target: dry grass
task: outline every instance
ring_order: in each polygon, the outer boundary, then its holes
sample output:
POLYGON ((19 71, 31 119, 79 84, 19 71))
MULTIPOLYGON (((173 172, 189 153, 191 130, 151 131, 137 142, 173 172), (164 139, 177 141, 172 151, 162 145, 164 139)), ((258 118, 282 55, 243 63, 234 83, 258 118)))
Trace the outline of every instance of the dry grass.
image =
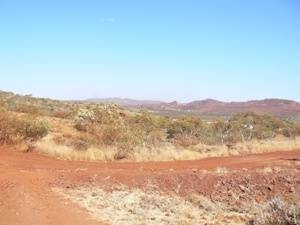
POLYGON ((251 221, 251 224, 256 225, 299 225, 300 223, 300 204, 287 202, 277 197, 272 199, 272 200, 265 204, 260 206, 258 210, 259 212, 254 221, 251 221))
POLYGON ((150 149, 148 148, 136 148, 134 152, 133 153, 132 159, 136 161, 161 161, 180 160, 190 160, 197 159, 201 158, 201 154, 198 152, 193 151, 188 149, 179 148, 169 143, 164 145, 150 149))
POLYGON ((226 174, 230 172, 231 171, 227 168, 223 167, 217 167, 215 170, 216 173, 221 174, 226 174))
MULTIPOLYGON (((131 161, 158 161, 181 160, 191 160, 212 157, 222 157, 236 155, 277 151, 285 151, 296 149, 300 149, 300 138, 293 140, 286 138, 276 138, 276 139, 260 141, 253 141, 246 143, 239 143, 231 148, 224 146, 211 146, 201 145, 191 148, 184 148, 173 145, 169 143, 152 148, 142 147, 137 147, 128 154, 124 160, 131 161)), ((90 146, 85 150, 76 150, 74 146, 56 143, 55 139, 58 135, 62 137, 72 138, 77 133, 72 133, 72 130, 65 128, 68 134, 50 134, 36 143, 36 149, 41 152, 48 154, 55 157, 71 160, 81 160, 98 161, 96 160, 111 161, 116 160, 115 156, 119 153, 118 148, 111 146, 90 146)))
POLYGON ((214 156, 223 156, 270 151, 295 149, 300 147, 299 141, 286 138, 281 140, 273 138, 279 135, 290 138, 300 135, 299 125, 294 122, 285 120, 271 115, 252 112, 238 113, 225 120, 220 118, 207 122, 196 116, 184 115, 178 117, 157 115, 143 110, 131 110, 125 109, 115 104, 102 104, 78 102, 67 102, 16 95, 12 93, 0 92, 0 98, 1 106, 0 113, 4 115, 0 121, 0 142, 7 144, 18 143, 19 139, 36 138, 43 137, 47 132, 49 127, 42 121, 47 121, 50 125, 52 140, 48 138, 39 143, 40 150, 67 158, 78 159, 111 159, 110 152, 115 152, 113 159, 122 159, 142 161, 154 160, 175 160, 204 158, 214 156), (78 153, 70 150, 86 150, 86 153, 78 153), (20 126, 15 123, 19 121, 23 122, 20 126), (29 118, 24 120, 18 117, 29 118), (9 120, 6 118, 14 118, 9 120))
POLYGON ((300 149, 300 136, 294 139, 282 137, 271 138, 273 139, 261 140, 253 140, 248 142, 242 143, 238 143, 230 147, 223 145, 219 145, 211 146, 200 144, 189 149, 194 151, 199 152, 201 158, 214 157, 220 157, 236 155, 249 154, 269 152, 282 151, 287 151, 300 149))
POLYGON ((191 160, 212 157, 221 157, 246 154, 269 152, 271 151, 300 149, 300 138, 293 139, 280 136, 272 139, 264 140, 254 140, 243 143, 238 143, 229 147, 225 145, 212 145, 199 144, 195 146, 187 147, 182 147, 166 142, 151 146, 137 146, 133 149, 129 150, 127 149, 120 151, 117 146, 101 146, 91 143, 93 142, 87 134, 83 135, 83 133, 76 130, 72 121, 71 120, 49 117, 43 117, 41 118, 51 124, 51 129, 49 135, 37 142, 36 146, 38 151, 63 159, 74 160, 89 160, 94 161, 98 160, 111 161, 120 159, 130 161, 158 161, 181 160, 191 160), (83 144, 85 148, 80 150, 80 148, 76 150, 76 146, 80 145, 83 144))
MULTIPOLYGON (((72 160, 82 160, 95 161, 100 160, 107 161, 111 161, 115 160, 115 156, 119 152, 116 146, 94 146, 93 145, 82 151, 75 150, 74 146, 63 143, 58 143, 57 139, 65 140, 68 142, 72 142, 72 139, 75 139, 82 134, 76 130, 73 125, 72 121, 65 119, 61 119, 50 117, 43 117, 44 120, 48 121, 51 125, 51 133, 47 136, 41 140, 36 143, 36 147, 37 151, 56 157, 63 159, 72 160)), ((175 146, 170 143, 166 143, 150 148, 140 146, 135 148, 127 157, 126 160, 141 161, 157 161, 180 160, 189 160, 201 158, 201 153, 188 149, 179 148, 175 146)))
POLYGON ((41 140, 36 143, 36 149, 40 152, 59 158, 63 159, 72 160, 96 161, 98 160, 105 161, 110 161, 114 160, 114 155, 116 154, 117 150, 112 148, 101 149, 91 147, 86 150, 82 151, 76 150, 75 149, 69 146, 56 144, 53 140, 51 135, 48 135, 47 137, 41 140))
MULTIPOLYGON (((76 150, 71 146, 57 144, 53 139, 54 138, 52 135, 48 135, 48 136, 44 138, 36 143, 36 147, 37 151, 59 158, 63 159, 72 160, 78 160, 95 161, 99 160, 106 161, 111 161, 115 160, 115 156, 119 152, 117 148, 113 147, 89 147, 88 149, 80 151, 81 150, 76 150)), ((126 160, 139 161, 157 161, 180 160, 190 160, 200 158, 200 153, 185 149, 186 150, 178 149, 170 144, 165 146, 162 148, 149 149, 147 148, 137 148, 131 153, 126 160)))
POLYGON ((162 225, 166 224, 179 225, 197 225, 201 224, 214 225, 232 225, 245 224, 246 219, 240 214, 232 212, 225 212, 207 199, 201 198, 192 198, 197 201, 187 201, 177 196, 172 196, 160 193, 152 190, 151 192, 145 192, 139 189, 130 190, 122 186, 118 186, 114 191, 108 192, 100 188, 94 187, 71 189, 66 190, 62 189, 54 189, 54 191, 76 203, 88 210, 91 215, 95 218, 109 223, 113 225, 162 225))

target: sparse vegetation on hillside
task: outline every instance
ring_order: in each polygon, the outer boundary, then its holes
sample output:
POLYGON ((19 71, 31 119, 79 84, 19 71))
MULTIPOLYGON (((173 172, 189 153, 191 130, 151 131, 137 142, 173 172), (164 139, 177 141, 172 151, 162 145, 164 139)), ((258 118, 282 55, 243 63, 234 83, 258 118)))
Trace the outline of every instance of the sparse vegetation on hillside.
POLYGON ((20 113, 24 113, 37 116, 47 116, 63 118, 69 118, 69 119, 73 118, 76 113, 78 109, 80 104, 70 102, 54 100, 42 98, 36 98, 29 95, 21 96, 23 95, 16 95, 10 92, 4 92, 0 91, 0 106, 8 111, 16 112, 20 113))
POLYGON ((240 113, 225 121, 219 119, 210 123, 204 122, 200 118, 187 116, 178 118, 159 117, 146 112, 137 113, 133 115, 127 114, 119 107, 115 105, 108 105, 95 108, 89 111, 87 110, 80 111, 75 127, 80 131, 89 132, 94 135, 97 135, 98 140, 102 140, 103 144, 111 144, 128 140, 123 136, 127 134, 132 138, 136 138, 137 141, 133 142, 133 146, 143 143, 147 143, 147 140, 158 139, 154 141, 168 141, 186 147, 200 143, 208 144, 218 144, 244 142, 254 139, 266 139, 273 138, 278 135, 282 135, 288 137, 294 137, 298 134, 296 126, 290 122, 285 121, 270 115, 260 115, 252 112, 246 113, 240 113), (118 132, 123 133, 118 135, 118 132))
POLYGON ((75 151, 86 151, 90 149, 110 149, 113 153, 115 159, 131 158, 139 152, 146 151, 149 156, 154 154, 154 150, 166 148, 166 145, 181 149, 197 149, 199 145, 212 146, 226 146, 230 148, 237 143, 247 143, 254 140, 265 140, 274 138, 280 135, 292 139, 300 135, 300 126, 291 122, 269 115, 258 114, 253 112, 239 113, 227 119, 218 118, 207 121, 195 116, 188 115, 175 117, 158 115, 142 110, 140 111, 125 109, 115 104, 103 104, 79 102, 69 102, 15 95, 12 93, 0 92, 1 114, 1 143, 11 144, 30 139, 38 140, 48 134, 48 126, 44 121, 51 123, 56 119, 56 124, 61 124, 59 129, 50 130, 53 144, 62 145, 75 151), (63 131, 67 126, 68 132, 63 131))

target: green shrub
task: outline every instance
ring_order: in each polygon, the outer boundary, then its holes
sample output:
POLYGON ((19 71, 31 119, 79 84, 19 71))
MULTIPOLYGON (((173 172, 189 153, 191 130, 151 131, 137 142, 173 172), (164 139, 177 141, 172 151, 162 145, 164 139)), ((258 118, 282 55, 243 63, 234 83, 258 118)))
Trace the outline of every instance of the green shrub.
POLYGON ((24 116, 20 117, 13 114, 9 112, 0 112, 0 143, 3 144, 14 144, 19 142, 22 141, 30 139, 37 140, 47 135, 49 127, 48 126, 44 121, 41 121, 30 117, 24 116))
POLYGON ((194 117, 190 117, 186 116, 187 117, 183 117, 176 119, 172 120, 170 124, 168 124, 167 130, 168 138, 171 139, 175 137, 176 135, 181 134, 189 135, 190 136, 201 137, 202 134, 204 130, 204 123, 198 118, 194 117))
POLYGON ((177 134, 176 134, 173 140, 173 142, 176 146, 177 145, 184 147, 188 147, 190 146, 197 145, 199 143, 199 139, 195 136, 190 134, 184 133, 179 133, 177 134))
POLYGON ((212 123, 207 125, 201 137, 201 142, 208 145, 224 144, 226 142, 224 141, 228 141, 228 133, 226 133, 226 132, 228 128, 228 124, 225 122, 221 120, 217 120, 212 123))
POLYGON ((27 138, 31 138, 35 140, 42 138, 48 134, 49 127, 47 123, 44 121, 35 119, 31 117, 25 117, 18 120, 17 128, 16 132, 21 136, 27 139, 27 138))
POLYGON ((85 132, 92 136, 95 141, 97 145, 111 146, 115 146, 120 149, 127 149, 128 151, 139 145, 143 142, 142 137, 142 133, 138 132, 138 130, 133 128, 129 122, 126 118, 126 114, 124 112, 119 106, 113 104, 111 105, 99 105, 96 107, 89 109, 83 109, 79 110, 78 114, 75 120, 75 127, 78 131, 85 132))
POLYGON ((161 143, 165 142, 167 137, 166 130, 165 128, 168 121, 169 120, 164 117, 156 116, 146 111, 142 111, 131 117, 126 118, 126 122, 130 128, 138 137, 143 144, 148 147, 153 147, 157 146, 161 143))

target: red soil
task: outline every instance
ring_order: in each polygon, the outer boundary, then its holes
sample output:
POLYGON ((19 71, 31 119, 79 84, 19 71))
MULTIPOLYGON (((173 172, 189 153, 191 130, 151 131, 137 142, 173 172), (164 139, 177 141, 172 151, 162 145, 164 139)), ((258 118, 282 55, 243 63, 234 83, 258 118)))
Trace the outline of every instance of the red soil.
POLYGON ((300 151, 290 151, 221 158, 214 158, 190 161, 155 162, 137 163, 119 163, 65 161, 49 157, 36 153, 22 153, 10 148, 1 148, 0 153, 0 225, 83 225, 95 225, 100 223, 90 218, 87 212, 52 192, 50 188, 55 187, 71 188, 83 185, 98 185, 110 189, 113 184, 123 184, 133 187, 145 188, 148 183, 154 184, 163 191, 170 192, 175 192, 183 196, 187 196, 192 193, 197 193, 211 198, 211 200, 237 205, 242 201, 263 200, 279 194, 299 196, 300 190, 300 151), (213 170, 218 167, 226 167, 235 171, 223 174, 212 172, 203 172, 203 170, 213 170), (285 167, 284 171, 274 169, 272 173, 257 172, 256 168, 271 167, 280 167, 285 167))

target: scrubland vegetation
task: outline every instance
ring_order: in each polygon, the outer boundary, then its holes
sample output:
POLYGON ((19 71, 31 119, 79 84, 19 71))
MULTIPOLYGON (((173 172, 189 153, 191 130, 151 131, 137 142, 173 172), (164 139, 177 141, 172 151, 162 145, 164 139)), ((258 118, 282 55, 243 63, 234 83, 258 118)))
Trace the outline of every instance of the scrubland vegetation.
POLYGON ((15 95, 11 93, 1 92, 0 97, 1 110, 0 115, 0 144, 14 144, 22 142, 28 143, 37 142, 37 149, 52 154, 72 159, 97 159, 112 160, 129 159, 152 160, 157 153, 163 155, 165 151, 169 151, 170 155, 166 154, 165 159, 187 159, 200 157, 200 154, 207 150, 212 152, 217 146, 233 152, 236 146, 244 145, 249 149, 254 148, 248 144, 272 140, 277 137, 283 137, 296 145, 296 138, 300 133, 300 126, 291 121, 286 120, 269 115, 250 112, 236 114, 228 119, 218 118, 209 121, 203 120, 199 117, 182 115, 178 117, 156 115, 142 110, 137 112, 122 108, 114 104, 101 104, 82 102, 69 102, 15 95))
POLYGON ((276 197, 261 207, 259 213, 255 219, 255 220, 249 222, 248 224, 259 225, 296 225, 300 224, 300 204, 298 203, 293 203, 287 202, 283 200, 280 198, 276 197))
MULTIPOLYGON (((68 102, 34 98, 30 96, 20 96, 9 93, 0 92, 0 145, 16 145, 16 148, 26 151, 34 150, 65 159, 76 160, 104 160, 108 161, 119 160, 152 161, 194 159, 216 156, 223 156, 281 150, 299 149, 300 126, 294 121, 269 115, 252 112, 239 113, 225 118, 204 119, 199 116, 183 115, 169 116, 159 115, 143 110, 136 110, 126 109, 114 104, 101 104, 85 102, 68 102)), ((89 177, 89 184, 94 186, 71 186, 62 182, 67 188, 53 188, 54 191, 84 208, 95 218, 113 224, 239 224, 258 225, 294 225, 299 224, 299 204, 275 198, 269 202, 265 203, 256 198, 256 190, 263 190, 260 195, 271 192, 277 188, 269 183, 277 180, 271 175, 275 172, 269 167, 270 173, 262 172, 264 179, 271 181, 264 184, 251 184, 248 175, 234 183, 230 182, 236 179, 236 174, 232 174, 228 168, 218 167, 213 172, 194 170, 180 174, 170 172, 164 183, 167 188, 169 184, 171 192, 162 192, 158 186, 148 190, 141 189, 144 185, 133 188, 124 186, 106 187, 97 187, 96 177, 89 177), (185 197, 180 195, 181 182, 182 176, 188 176, 187 180, 199 179, 201 172, 204 179, 214 174, 229 177, 221 181, 217 180, 214 186, 218 191, 211 194, 204 191, 190 194, 185 197), (234 197, 239 195, 242 197, 246 195, 250 196, 247 202, 243 205, 233 206, 227 203, 247 200, 234 197)), ((298 192, 297 187, 290 178, 285 180, 287 174, 281 174, 279 179, 283 182, 290 182, 283 196, 288 192, 296 196, 298 192)), ((110 186, 107 180, 112 177, 108 174, 99 179, 110 186)), ((120 185, 117 180, 111 179, 112 184, 120 185)), ((161 179, 155 175, 154 184, 161 179)), ((286 162, 297 166, 297 162, 286 162)), ((146 176, 147 182, 151 183, 150 178, 146 176)), ((194 187, 192 182, 187 186, 194 187)), ((268 201, 273 196, 268 196, 268 201)))

